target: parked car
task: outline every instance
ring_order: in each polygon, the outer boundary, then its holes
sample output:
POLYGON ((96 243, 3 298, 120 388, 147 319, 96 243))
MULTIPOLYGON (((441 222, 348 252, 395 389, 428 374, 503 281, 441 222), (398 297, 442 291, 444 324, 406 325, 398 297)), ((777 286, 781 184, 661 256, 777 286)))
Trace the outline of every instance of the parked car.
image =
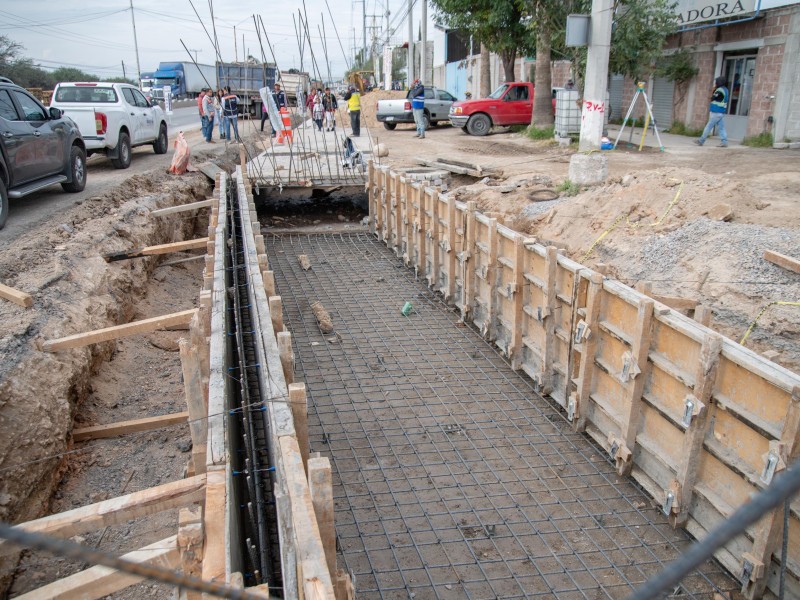
MULTIPOLYGON (((451 106, 449 116, 451 124, 472 135, 480 136, 487 135, 493 126, 529 125, 532 118, 534 94, 534 85, 529 82, 508 82, 502 84, 486 98, 456 102, 451 106)), ((555 112, 555 94, 553 94, 552 104, 555 112)))
MULTIPOLYGON (((377 103, 377 120, 383 123, 386 130, 395 130, 397 123, 414 123, 411 101, 410 90, 405 99, 382 100, 377 103)), ((448 92, 435 87, 426 87, 424 91, 425 105, 424 115, 426 128, 441 121, 447 121, 450 117, 450 107, 457 99, 448 92)))
POLYGON ((168 133, 166 116, 162 108, 151 102, 132 84, 84 82, 78 83, 60 83, 56 85, 50 106, 60 109, 77 123, 85 143, 88 154, 105 153, 117 169, 124 169, 130 166, 133 146, 152 145, 156 154, 165 154, 168 149, 168 133))
POLYGON ((20 198, 57 183, 67 192, 81 192, 86 183, 86 148, 77 125, 59 109, 54 107, 47 109, 32 95, 6 78, 0 78, 0 229, 5 225, 9 211, 8 198, 20 198))

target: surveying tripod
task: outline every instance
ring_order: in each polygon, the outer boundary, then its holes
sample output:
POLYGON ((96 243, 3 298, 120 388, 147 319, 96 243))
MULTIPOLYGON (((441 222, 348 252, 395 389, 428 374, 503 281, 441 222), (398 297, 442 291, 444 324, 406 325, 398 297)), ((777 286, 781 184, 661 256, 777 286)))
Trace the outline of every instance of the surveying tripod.
MULTIPOLYGON (((646 109, 645 122, 639 147, 639 151, 641 151, 649 124, 652 120, 653 129, 659 144, 660 150, 663 151, 664 147, 660 137, 652 111, 652 106, 645 91, 645 82, 640 82, 637 82, 637 89, 625 117, 621 128, 614 143, 614 149, 616 149, 618 143, 633 111, 638 98, 641 96, 643 97, 646 109)), ((633 126, 631 123, 631 139, 633 135, 633 126)))

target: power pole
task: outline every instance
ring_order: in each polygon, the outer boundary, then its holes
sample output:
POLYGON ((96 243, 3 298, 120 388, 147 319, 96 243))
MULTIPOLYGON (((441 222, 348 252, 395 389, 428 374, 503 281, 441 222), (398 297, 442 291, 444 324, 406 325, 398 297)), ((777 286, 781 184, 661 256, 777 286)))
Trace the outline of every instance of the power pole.
POLYGON ((581 152, 600 149, 606 107, 605 103, 608 78, 608 68, 613 16, 613 0, 593 0, 591 18, 591 43, 588 48, 587 63, 584 91, 584 101, 581 126, 579 148, 581 152))
POLYGON ((238 62, 238 44, 236 34, 236 26, 234 26, 233 29, 234 40, 235 50, 235 62, 238 62))
POLYGON ((432 81, 429 81, 427 77, 428 72, 427 57, 427 0, 422 0, 421 17, 421 40, 422 46, 421 51, 420 78, 423 83, 427 85, 432 85, 432 81))
POLYGON ((411 85, 414 80, 414 51, 413 28, 413 8, 414 0, 408 0, 408 54, 407 77, 407 86, 410 90, 411 85))
POLYGON ((367 50, 366 35, 366 0, 362 0, 362 25, 363 47, 362 45, 363 51, 363 59, 366 63, 367 50))
MULTIPOLYGON (((390 56, 388 67, 384 64, 384 86, 386 90, 392 89, 392 70, 393 62, 390 56)), ((387 9, 385 14, 386 20, 386 39, 384 49, 384 55, 390 50, 390 12, 388 8, 388 1, 386 2, 387 9)))
POLYGON ((130 0, 130 6, 133 29, 136 56, 137 70, 137 80, 141 82, 141 75, 139 58, 138 43, 135 22, 133 4, 133 0, 130 0))
MULTIPOLYGON (((123 73, 123 78, 126 79, 127 79, 125 66, 124 61, 121 61, 123 73)), ((141 80, 140 80, 137 85, 141 86, 141 80)))

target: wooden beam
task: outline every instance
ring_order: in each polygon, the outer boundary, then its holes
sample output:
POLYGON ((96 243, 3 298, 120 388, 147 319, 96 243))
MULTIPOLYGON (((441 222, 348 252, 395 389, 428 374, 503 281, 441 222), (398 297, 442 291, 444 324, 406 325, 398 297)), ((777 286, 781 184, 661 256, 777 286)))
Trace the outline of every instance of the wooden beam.
POLYGON ((452 303, 455 294, 457 274, 456 271, 457 260, 455 246, 457 209, 456 208, 456 201, 454 196, 450 195, 447 198, 447 241, 446 251, 447 273, 447 285, 445 295, 445 299, 448 303, 452 303))
POLYGON ((0 283, 0 298, 3 298, 25 308, 32 306, 33 302, 31 295, 0 283))
POLYGON ((305 383, 290 383, 288 387, 289 401, 294 421, 294 426, 299 448, 301 453, 304 467, 307 470, 310 449, 308 427, 308 409, 305 383))
POLYGON ((188 211, 211 207, 214 201, 210 199, 204 200, 155 210, 150 213, 151 216, 156 217, 188 211))
POLYGON ((273 327, 275 334, 276 334, 284 330, 282 308, 282 300, 280 296, 273 296, 268 298, 269 309, 273 327))
MULTIPOLYGON (((17 597, 21 600, 95 600, 119 591, 143 581, 145 578, 129 574, 104 566, 95 566, 17 597)), ((142 565, 152 565, 173 570, 180 566, 180 555, 177 543, 177 536, 175 535, 126 554, 120 558, 127 561, 142 565)))
POLYGON ((713 315, 712 308, 700 304, 695 307, 693 316, 694 320, 709 328, 711 327, 711 322, 713 315))
POLYGON ((586 427, 588 405, 593 381, 594 359, 599 333, 599 316, 602 292, 603 278, 599 273, 593 273, 590 279, 587 296, 585 324, 589 329, 589 335, 584 335, 581 342, 575 344, 574 348, 580 352, 580 360, 579 373, 576 392, 573 426, 577 431, 584 431, 586 427))
POLYGON ((109 424, 92 426, 73 430, 73 441, 77 442, 121 436, 127 434, 145 431, 149 431, 184 423, 189 419, 189 412, 179 412, 153 417, 117 422, 109 424))
MULTIPOLYGON (((119 525, 130 520, 201 502, 205 496, 206 475, 198 475, 193 477, 176 481, 82 507, 44 517, 17 525, 17 529, 63 538, 67 538, 97 530, 103 527, 119 525)), ((14 552, 15 547, 0 540, 0 557, 14 552)))
POLYGON ((275 283, 274 272, 270 270, 263 270, 262 273, 262 277, 263 279, 265 292, 268 298, 276 295, 276 288, 275 283))
POLYGON ((336 536, 334 524, 334 502, 333 498, 331 465, 327 456, 308 459, 308 477, 311 496, 325 556, 332 581, 336 581, 336 536))
POLYGON ((205 542, 203 551, 202 578, 206 580, 225 581, 226 571, 226 546, 227 542, 226 525, 226 474, 224 466, 215 466, 210 468, 206 474, 208 478, 206 487, 204 519, 205 542))
POLYGON ((413 199, 414 193, 413 183, 410 179, 406 179, 404 186, 404 213, 403 218, 405 226, 403 229, 406 246, 404 257, 405 266, 411 266, 414 259, 414 249, 415 245, 414 226, 415 225, 413 199))
POLYGON ((189 426, 192 442, 192 454, 196 473, 204 473, 206 466, 206 449, 208 429, 207 422, 208 413, 202 380, 201 366, 198 349, 187 340, 182 338, 179 343, 185 398, 189 415, 189 426))
POLYGON ((280 360, 283 368, 285 382, 289 384, 294 382, 294 377, 295 359, 292 347, 292 341, 291 332, 283 331, 276 334, 280 360))
POLYGON ((207 248, 209 241, 208 237, 189 240, 158 245, 122 252, 105 254, 103 257, 106 262, 111 262, 147 256, 165 254, 193 249, 207 248))
POLYGON ((555 246, 547 246, 545 256, 545 286, 543 290, 543 298, 546 302, 546 314, 544 318, 545 340, 542 355, 542 393, 548 395, 554 390, 554 366, 556 354, 556 324, 557 320, 556 311, 558 302, 557 300, 556 279, 557 272, 558 250, 555 246))
POLYGON ((375 188, 376 184, 375 179, 375 168, 373 160, 368 160, 368 186, 367 184, 368 197, 369 223, 370 231, 373 235, 376 231, 376 224, 379 220, 378 216, 380 213, 379 209, 375 202, 375 188))
MULTIPOLYGON (((180 562, 181 570, 184 575, 200 578, 202 569, 203 543, 204 537, 203 530, 202 507, 191 508, 184 508, 179 511, 179 525, 177 543, 180 555, 180 562)), ((202 600, 202 593, 186 590, 185 600, 202 600)))
POLYGON ((698 300, 694 299, 680 297, 666 296, 655 294, 649 294, 652 298, 652 299, 665 305, 675 310, 693 310, 698 306, 699 302, 698 300))
POLYGON ((155 331, 169 326, 181 324, 188 324, 197 311, 197 308, 183 311, 96 330, 72 335, 52 340, 45 341, 42 346, 42 350, 46 352, 54 352, 60 350, 81 347, 124 337, 155 331))
POLYGON ((402 194, 405 187, 400 174, 396 172, 392 184, 394 190, 395 202, 395 219, 394 223, 395 247, 395 252, 398 257, 402 258, 403 254, 403 204, 401 201, 402 194))
POLYGON ((514 260, 513 279, 514 291, 512 299, 513 310, 512 317, 512 328, 509 347, 509 353, 512 369, 517 370, 521 369, 524 357, 523 336, 525 315, 524 310, 524 286, 525 256, 524 237, 518 233, 514 239, 514 260))
POLYGON ((783 268, 791 271, 800 274, 800 260, 767 249, 764 253, 764 259, 783 268))

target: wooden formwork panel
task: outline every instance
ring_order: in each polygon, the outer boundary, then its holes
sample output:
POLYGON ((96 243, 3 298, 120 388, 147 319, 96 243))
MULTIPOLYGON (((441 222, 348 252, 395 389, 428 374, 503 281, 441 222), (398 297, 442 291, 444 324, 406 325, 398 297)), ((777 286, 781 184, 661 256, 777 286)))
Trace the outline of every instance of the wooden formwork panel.
MULTIPOLYGON (((524 240, 521 235, 476 212, 475 202, 460 203, 448 196, 423 190, 415 197, 398 175, 376 176, 377 187, 397 185, 396 214, 387 200, 384 220, 396 217, 398 237, 386 236, 387 244, 401 246, 410 266, 416 266, 479 330, 499 347, 547 393, 565 408, 575 428, 586 431, 615 458, 619 474, 632 474, 664 508, 674 526, 681 526, 701 538, 768 484, 767 467, 774 463, 778 471, 797 455, 800 442, 800 377, 614 280, 606 279, 549 248, 524 240)), ((776 591, 781 526, 779 509, 717 551, 716 557, 736 575, 747 567, 746 597, 758 597, 767 588, 776 591)), ((800 596, 800 503, 794 502, 790 514, 789 589, 800 596)))

